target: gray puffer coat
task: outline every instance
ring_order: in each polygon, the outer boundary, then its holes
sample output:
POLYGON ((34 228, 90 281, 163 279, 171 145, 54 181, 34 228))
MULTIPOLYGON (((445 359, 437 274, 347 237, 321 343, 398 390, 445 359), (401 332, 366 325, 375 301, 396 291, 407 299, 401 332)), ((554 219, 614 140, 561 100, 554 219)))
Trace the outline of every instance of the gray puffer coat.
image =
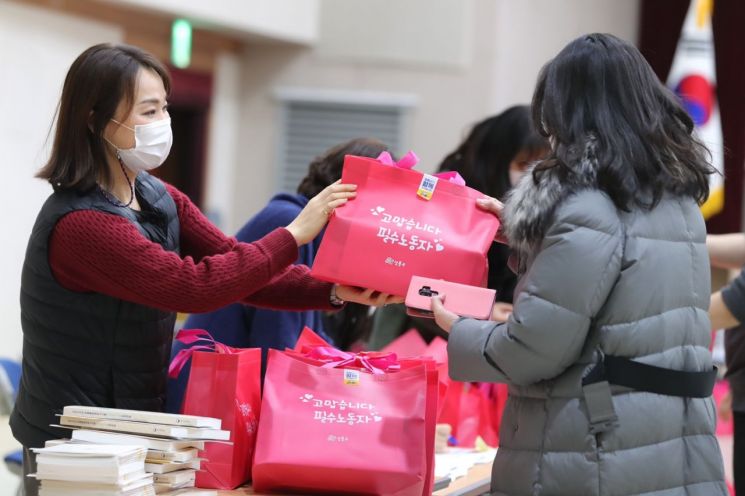
POLYGON ((516 496, 540 495, 569 496, 596 495, 715 496, 727 494, 720 451, 714 435, 716 414, 712 398, 700 399, 661 395, 612 386, 613 402, 620 426, 592 435, 580 380, 603 354, 625 357, 661 367, 689 371, 711 371, 709 305, 710 271, 705 242, 705 224, 693 199, 666 195, 653 210, 618 210, 608 196, 596 187, 591 164, 579 164, 581 179, 560 182, 553 171, 545 174, 537 186, 528 173, 511 195, 505 210, 506 232, 519 258, 521 279, 515 292, 514 313, 505 324, 460 318, 452 328, 448 346, 451 378, 463 381, 507 382, 510 391, 501 426, 500 444, 492 470, 492 494, 516 496))

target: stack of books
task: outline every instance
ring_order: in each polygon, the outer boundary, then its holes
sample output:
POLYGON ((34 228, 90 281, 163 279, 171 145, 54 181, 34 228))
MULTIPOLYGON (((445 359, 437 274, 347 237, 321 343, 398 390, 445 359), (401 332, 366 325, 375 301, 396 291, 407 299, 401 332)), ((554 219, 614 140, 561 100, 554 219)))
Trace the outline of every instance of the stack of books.
POLYGON ((40 482, 39 496, 151 496, 155 494, 152 475, 145 472, 146 449, 138 446, 116 445, 102 445, 68 443, 54 443, 44 448, 35 449, 37 465, 36 477, 40 482))
POLYGON ((194 487, 196 472, 200 467, 199 451, 204 449, 204 441, 229 441, 230 431, 221 430, 221 420, 207 417, 82 406, 66 406, 60 418, 60 426, 74 429, 71 434, 71 443, 89 443, 126 446, 138 446, 146 450, 144 472, 152 474, 155 492, 160 493, 183 488, 194 487))

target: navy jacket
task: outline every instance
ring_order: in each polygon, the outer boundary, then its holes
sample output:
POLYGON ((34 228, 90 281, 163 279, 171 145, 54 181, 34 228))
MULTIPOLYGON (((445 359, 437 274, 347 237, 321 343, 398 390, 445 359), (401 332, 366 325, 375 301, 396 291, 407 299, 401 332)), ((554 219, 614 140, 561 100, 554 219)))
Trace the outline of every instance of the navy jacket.
MULTIPOLYGON (((308 326, 330 342, 324 331, 322 311, 278 311, 258 308, 237 303, 212 312, 189 315, 183 327, 187 329, 205 329, 219 342, 230 346, 242 348, 263 348, 262 375, 265 366, 268 349, 283 349, 294 346, 304 326, 308 326)), ((263 237, 278 227, 284 227, 291 223, 309 201, 304 195, 283 193, 277 195, 255 216, 246 223, 235 236, 238 240, 244 242, 253 242, 263 237)), ((171 412, 179 411, 185 389, 190 364, 187 364, 177 380, 169 385, 167 410, 171 412)), ((311 266, 321 241, 322 233, 313 242, 300 247, 296 263, 311 266)), ((173 355, 184 346, 179 343, 174 343, 173 355)))

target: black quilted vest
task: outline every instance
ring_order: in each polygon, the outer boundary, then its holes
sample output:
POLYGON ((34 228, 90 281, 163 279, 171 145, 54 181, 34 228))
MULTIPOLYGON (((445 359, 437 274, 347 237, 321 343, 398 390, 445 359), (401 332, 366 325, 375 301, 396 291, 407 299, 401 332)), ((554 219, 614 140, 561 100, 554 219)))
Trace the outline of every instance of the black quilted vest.
POLYGON ((95 210, 124 217, 134 224, 143 236, 171 251, 179 252, 179 223, 176 205, 160 180, 142 172, 137 177, 136 190, 142 213, 107 203, 98 187, 83 196, 70 191, 53 193, 40 210, 29 241, 22 272, 21 291, 21 310, 23 338, 22 379, 10 423, 15 438, 25 447, 42 447, 46 440, 69 436, 69 430, 49 427, 60 422, 55 415, 66 405, 84 405, 154 411, 162 411, 165 404, 166 381, 175 314, 93 292, 76 292, 65 289, 53 277, 48 261, 48 241, 55 225, 64 215, 77 210, 95 210))

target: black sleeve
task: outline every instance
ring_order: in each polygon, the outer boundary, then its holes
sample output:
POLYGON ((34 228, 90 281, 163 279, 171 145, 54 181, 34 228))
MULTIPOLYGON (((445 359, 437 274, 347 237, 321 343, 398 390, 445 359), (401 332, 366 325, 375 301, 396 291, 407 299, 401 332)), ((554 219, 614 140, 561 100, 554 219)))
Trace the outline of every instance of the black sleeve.
POLYGON ((513 295, 517 280, 517 276, 507 265, 510 255, 510 251, 509 247, 503 244, 494 242, 487 254, 489 264, 488 281, 487 286, 491 289, 495 289, 497 292, 496 300, 503 302, 512 303, 513 299, 513 295))
POLYGON ((735 280, 734 280, 726 287, 721 291, 723 300, 725 304, 734 317, 741 323, 745 323, 745 269, 743 269, 735 280))

